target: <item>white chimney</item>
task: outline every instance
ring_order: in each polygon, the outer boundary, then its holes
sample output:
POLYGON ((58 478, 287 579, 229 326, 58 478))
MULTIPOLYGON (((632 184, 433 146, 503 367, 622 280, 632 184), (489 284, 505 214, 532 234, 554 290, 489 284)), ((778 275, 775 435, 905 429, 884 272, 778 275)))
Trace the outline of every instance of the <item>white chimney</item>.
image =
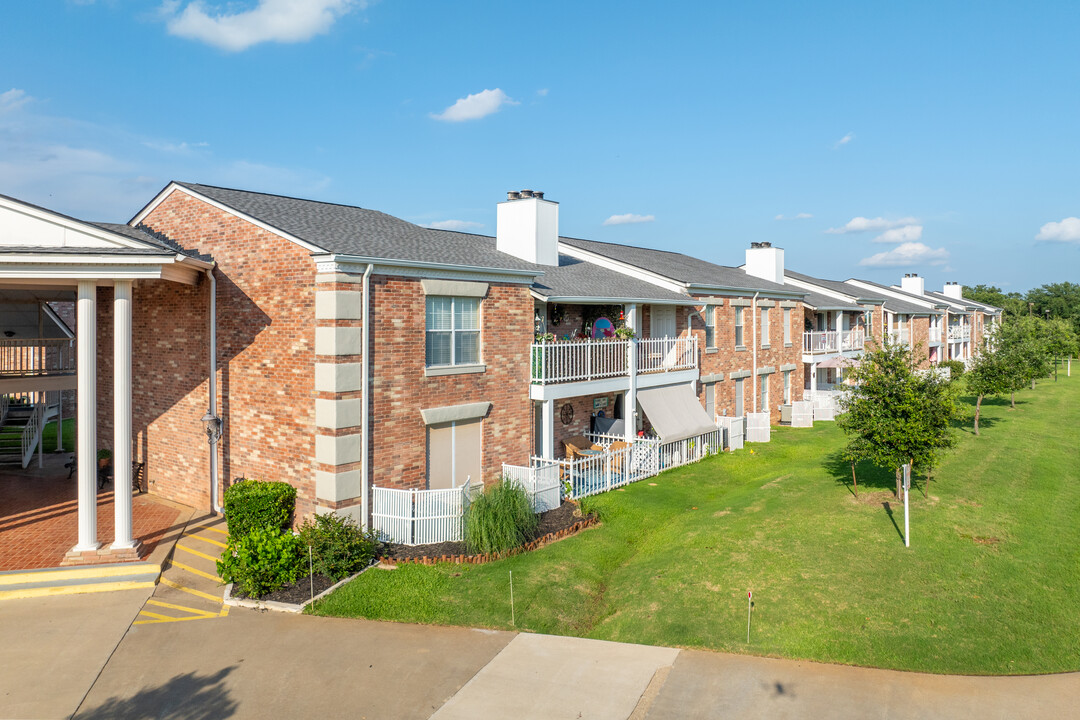
POLYGON ((948 297, 954 299, 959 300, 963 299, 962 292, 963 286, 956 282, 946 282, 943 289, 943 294, 948 297))
POLYGON ((906 274, 902 279, 901 288, 905 291, 914 295, 923 296, 925 293, 925 284, 924 279, 916 274, 906 274))
POLYGON ((497 249, 532 263, 558 266, 558 203, 544 199, 543 193, 530 190, 523 190, 519 192, 509 192, 507 200, 497 204, 497 249))
POLYGON ((746 260, 744 270, 749 275, 779 284, 784 284, 784 250, 780 248, 773 248, 770 242, 752 242, 750 248, 745 251, 746 260))

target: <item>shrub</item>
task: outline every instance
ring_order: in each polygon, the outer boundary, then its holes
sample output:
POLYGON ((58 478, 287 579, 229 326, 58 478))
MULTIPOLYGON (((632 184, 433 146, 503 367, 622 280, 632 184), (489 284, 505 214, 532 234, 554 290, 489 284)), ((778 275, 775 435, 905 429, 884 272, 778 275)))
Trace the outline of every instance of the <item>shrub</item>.
POLYGON ((504 478, 501 482, 486 489, 467 509, 463 519, 465 540, 470 553, 487 553, 500 552, 520 546, 530 540, 537 527, 538 521, 524 489, 504 478))
POLYGON ((366 533, 350 518, 329 514, 325 515, 315 515, 313 520, 306 521, 300 530, 301 545, 311 546, 313 572, 339 580, 368 565, 375 556, 377 543, 373 531, 366 533))
POLYGON ((945 360, 940 363, 941 366, 949 367, 950 371, 950 380, 955 381, 962 377, 965 372, 965 366, 963 362, 958 360, 945 360))
POLYGON ((260 597, 278 589, 286 583, 293 582, 299 577, 305 564, 306 551, 299 538, 291 533, 268 527, 256 527, 241 537, 230 537, 226 548, 217 564, 218 573, 225 583, 232 582, 239 592, 250 597, 260 597))
POLYGON ((290 528, 295 505, 296 489, 285 482, 265 482, 245 479, 231 485, 224 493, 224 510, 230 537, 239 538, 246 536, 254 529, 267 528, 282 532, 290 528))

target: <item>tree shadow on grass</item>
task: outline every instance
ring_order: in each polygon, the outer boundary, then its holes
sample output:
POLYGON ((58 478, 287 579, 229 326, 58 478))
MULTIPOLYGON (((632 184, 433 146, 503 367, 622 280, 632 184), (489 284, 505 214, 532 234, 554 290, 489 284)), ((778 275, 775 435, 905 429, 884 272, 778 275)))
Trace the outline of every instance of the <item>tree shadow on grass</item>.
MULTIPOLYGON (((855 471, 859 492, 878 490, 896 490, 895 471, 881 468, 867 461, 856 462, 855 471)), ((824 458, 823 465, 838 485, 843 485, 854 496, 856 494, 852 476, 852 470, 850 461, 844 457, 842 449, 828 455, 824 458)))
POLYGON ((223 681, 237 666, 224 668, 213 674, 200 676, 193 672, 177 675, 161 686, 145 688, 128 697, 112 697, 96 707, 77 712, 74 718, 78 720, 146 720, 161 718, 173 720, 209 720, 232 717, 238 709, 238 703, 229 697, 228 690, 222 685, 223 681))

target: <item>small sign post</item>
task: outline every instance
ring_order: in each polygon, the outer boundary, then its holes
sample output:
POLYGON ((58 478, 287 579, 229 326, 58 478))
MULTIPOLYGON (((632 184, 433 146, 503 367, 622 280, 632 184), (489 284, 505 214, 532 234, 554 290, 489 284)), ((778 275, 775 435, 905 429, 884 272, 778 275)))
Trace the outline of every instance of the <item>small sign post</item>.
POLYGON ((751 642, 750 641, 751 616, 752 606, 752 591, 748 591, 748 615, 747 638, 747 643, 751 642))
POLYGON ((905 547, 910 547, 909 528, 909 494, 911 467, 910 463, 903 465, 903 480, 904 502, 904 521, 905 525, 904 532, 904 537, 905 547))

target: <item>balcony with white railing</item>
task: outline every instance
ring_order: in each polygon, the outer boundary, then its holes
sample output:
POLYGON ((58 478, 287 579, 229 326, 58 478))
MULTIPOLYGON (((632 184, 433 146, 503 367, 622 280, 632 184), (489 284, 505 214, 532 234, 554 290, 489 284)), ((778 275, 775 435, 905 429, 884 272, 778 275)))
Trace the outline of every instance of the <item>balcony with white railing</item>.
POLYGON ((960 326, 950 326, 948 329, 948 340, 951 342, 958 342, 970 340, 970 328, 967 326, 960 326))
POLYGON ((803 333, 803 355, 812 355, 836 354, 846 352, 857 352, 863 350, 865 341, 864 331, 859 329, 844 331, 833 331, 807 332, 803 333))
POLYGON ((76 373, 76 356, 73 338, 28 338, 22 339, 0 338, 0 376, 31 376, 70 375, 76 373))
POLYGON ((531 383, 543 385, 591 381, 630 376, 632 363, 636 375, 691 370, 696 370, 698 352, 697 337, 683 338, 645 338, 632 340, 618 339, 592 339, 569 341, 550 341, 532 344, 531 383))

